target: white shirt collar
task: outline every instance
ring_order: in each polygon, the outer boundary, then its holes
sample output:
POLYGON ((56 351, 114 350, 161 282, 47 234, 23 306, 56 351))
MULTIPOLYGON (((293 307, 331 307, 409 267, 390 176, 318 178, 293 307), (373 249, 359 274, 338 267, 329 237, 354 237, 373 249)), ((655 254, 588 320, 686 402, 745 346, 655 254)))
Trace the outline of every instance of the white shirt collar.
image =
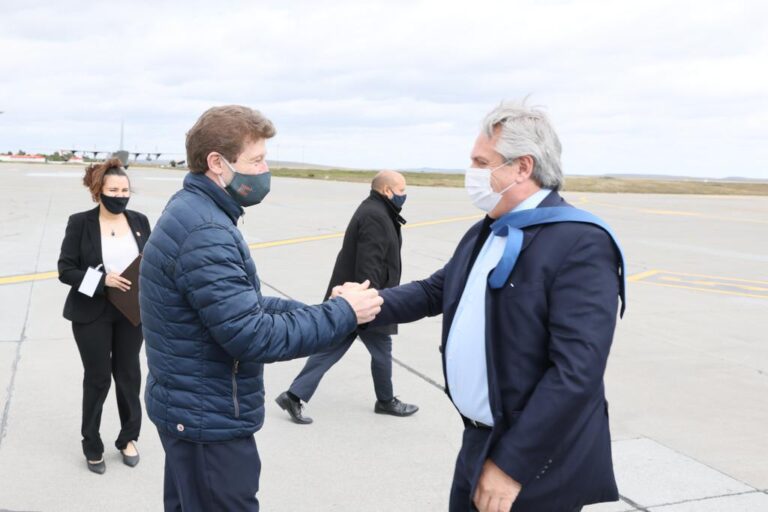
POLYGON ((519 204, 511 211, 515 212, 531 209, 538 207, 543 200, 552 192, 552 189, 543 188, 541 189, 524 200, 519 204))

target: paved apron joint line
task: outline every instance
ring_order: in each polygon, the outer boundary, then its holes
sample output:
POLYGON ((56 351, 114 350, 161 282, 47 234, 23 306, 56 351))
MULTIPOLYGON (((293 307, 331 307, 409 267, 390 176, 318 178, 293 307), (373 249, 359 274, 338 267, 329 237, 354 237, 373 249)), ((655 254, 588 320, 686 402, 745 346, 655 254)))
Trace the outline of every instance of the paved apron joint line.
MULTIPOLYGON (((652 509, 689 503, 695 503, 704 502, 717 499, 756 494, 760 494, 767 491, 752 490, 748 491, 733 493, 729 493, 725 494, 685 500, 654 505, 650 507, 652 509)), ((623 497, 621 498, 631 504, 632 502, 623 497)))
MULTIPOLYGON (((261 249, 282 246, 292 245, 316 241, 340 238, 344 236, 344 232, 337 232, 327 234, 272 241, 252 243, 247 246, 251 249, 261 249)), ((0 277, 0 285, 21 283, 42 280, 54 279, 58 277, 58 271, 48 271, 29 274, 12 275, 0 277)), ((414 228, 431 226, 469 220, 478 220, 482 217, 475 215, 470 216, 452 217, 415 223, 404 226, 406 228, 414 228)))
MULTIPOLYGON (((19 361, 21 357, 21 348, 26 337, 26 332, 31 308, 31 304, 34 293, 34 281, 31 285, 21 335, 16 347, 16 353, 12 364, 10 381, 7 390, 7 394, 4 407, 0 419, 0 448, 7 432, 8 422, 19 361)), ((38 246, 37 257, 35 264, 35 270, 39 265, 46 228, 44 226, 38 246)), ((49 217, 53 198, 52 192, 49 196, 48 206, 45 217, 46 221, 49 217)))
POLYGON ((635 509, 640 512, 650 512, 647 508, 620 494, 619 495, 620 499, 622 500, 631 506, 635 509))

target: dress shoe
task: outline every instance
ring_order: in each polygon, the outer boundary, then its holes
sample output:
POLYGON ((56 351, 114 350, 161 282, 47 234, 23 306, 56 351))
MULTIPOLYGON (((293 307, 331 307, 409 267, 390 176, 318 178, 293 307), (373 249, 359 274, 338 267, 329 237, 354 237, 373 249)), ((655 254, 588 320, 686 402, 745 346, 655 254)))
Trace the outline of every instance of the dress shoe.
POLYGON ((99 474, 104 474, 106 470, 106 465, 103 457, 100 462, 94 463, 86 460, 89 471, 99 474))
POLYGON ((300 401, 295 400, 288 395, 288 392, 284 392, 278 396, 275 401, 282 409, 288 412, 294 422, 298 424, 310 424, 314 421, 309 417, 303 416, 302 411, 303 407, 300 401))
POLYGON ((408 404, 401 401, 396 397, 389 401, 377 401, 374 409, 376 414, 386 414, 403 417, 412 415, 419 410, 418 406, 412 404, 408 404))
POLYGON ((130 443, 133 444, 134 448, 136 451, 136 455, 129 456, 125 454, 124 450, 121 450, 123 461, 124 464, 131 467, 135 467, 140 461, 140 456, 138 452, 135 442, 131 441, 130 443))

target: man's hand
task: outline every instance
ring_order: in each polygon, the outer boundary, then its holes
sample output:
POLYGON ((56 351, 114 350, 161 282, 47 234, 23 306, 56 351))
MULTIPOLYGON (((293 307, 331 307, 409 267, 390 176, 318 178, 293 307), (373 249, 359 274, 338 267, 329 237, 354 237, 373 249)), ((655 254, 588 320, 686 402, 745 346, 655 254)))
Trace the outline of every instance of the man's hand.
POLYGON ((485 461, 476 489, 475 495, 473 499, 475 505, 480 512, 509 512, 522 487, 519 483, 502 471, 495 463, 489 459, 485 461))
POLYGON ((350 282, 346 282, 342 285, 336 286, 332 290, 331 298, 335 298, 343 294, 343 293, 358 290, 364 290, 368 289, 371 281, 367 280, 362 283, 350 282))
POLYGON ((369 283, 367 281, 361 285, 355 284, 355 287, 343 288, 337 296, 347 301, 354 311, 357 317, 358 324, 364 324, 372 321, 381 310, 381 306, 384 299, 380 297, 377 290, 368 288, 369 283))

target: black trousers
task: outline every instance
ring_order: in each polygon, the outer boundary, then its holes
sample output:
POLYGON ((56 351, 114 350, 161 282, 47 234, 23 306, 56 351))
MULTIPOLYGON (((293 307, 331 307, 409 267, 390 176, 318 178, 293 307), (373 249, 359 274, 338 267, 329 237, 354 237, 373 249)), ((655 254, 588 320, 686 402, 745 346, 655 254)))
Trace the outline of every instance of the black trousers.
POLYGON ((261 464, 254 436, 220 443, 194 443, 159 432, 160 437, 165 453, 164 508, 165 512, 201 512, 220 511, 235 512, 242 511, 259 512, 259 503, 256 495, 258 491, 261 464))
POLYGON ((464 432, 461 447, 456 462, 452 487, 450 493, 449 512, 467 512, 476 510, 473 503, 472 484, 478 476, 484 462, 480 458, 491 431, 487 429, 480 429, 467 427, 464 432))
POLYGON ((97 460, 102 457, 104 446, 99 433, 103 406, 113 378, 115 382, 117 403, 121 426, 115 445, 119 449, 123 449, 129 441, 138 439, 142 416, 140 397, 141 375, 139 355, 143 339, 141 326, 135 327, 109 302, 103 314, 96 320, 87 324, 72 322, 72 329, 84 368, 81 430, 83 451, 88 460, 97 460))
POLYGON ((374 331, 362 331, 358 333, 354 333, 327 351, 310 356, 302 370, 290 386, 289 391, 305 402, 309 402, 316 390, 323 376, 348 350, 359 335, 371 355, 371 369, 376 397, 380 401, 388 401, 393 398, 392 373, 392 341, 390 335, 374 331))

